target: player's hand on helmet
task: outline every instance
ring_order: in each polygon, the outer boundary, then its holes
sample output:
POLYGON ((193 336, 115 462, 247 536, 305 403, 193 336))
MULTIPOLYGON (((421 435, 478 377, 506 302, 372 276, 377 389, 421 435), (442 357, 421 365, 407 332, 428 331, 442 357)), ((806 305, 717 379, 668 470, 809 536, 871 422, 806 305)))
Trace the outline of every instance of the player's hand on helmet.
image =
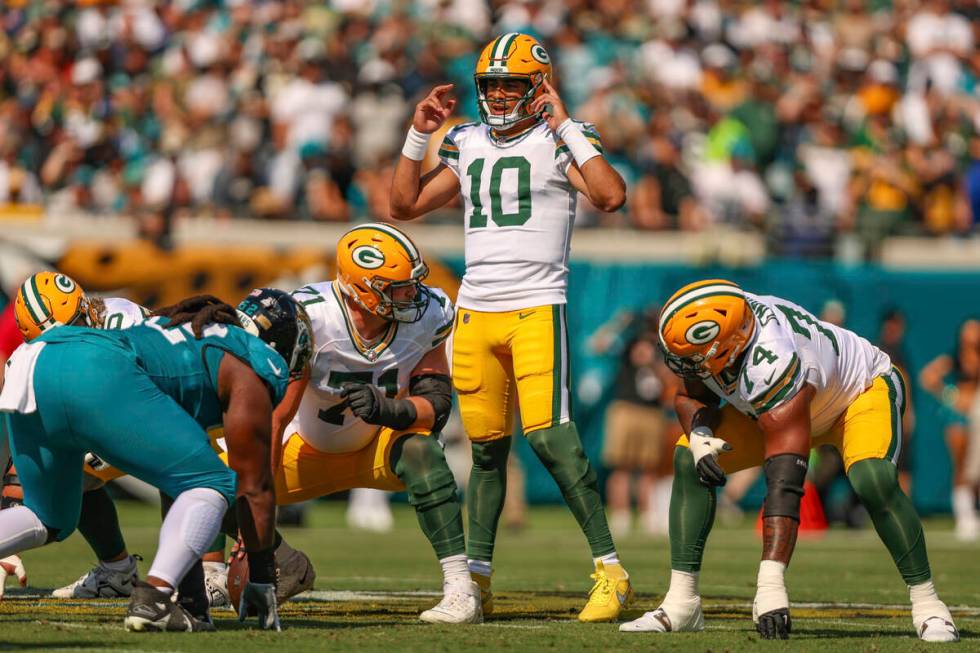
POLYGON ((758 616, 758 620, 756 623, 756 628, 758 632, 763 639, 780 639, 784 640, 788 639, 791 631, 791 621, 789 608, 782 608, 770 611, 758 616))
POLYGON ((694 458, 697 473, 701 484, 708 487, 717 487, 724 486, 727 481, 726 474, 718 462, 718 457, 720 453, 732 450, 731 444, 719 438, 698 433, 698 429, 694 429, 689 438, 690 448, 694 458))
POLYGON ((238 613, 240 622, 244 622, 251 611, 253 614, 257 614, 260 628, 264 630, 270 630, 281 631, 276 594, 276 587, 274 583, 258 583, 249 581, 245 585, 241 595, 238 613))
POLYGON ((361 419, 368 424, 376 424, 381 412, 381 408, 385 398, 380 388, 369 384, 351 383, 345 383, 342 387, 341 394, 348 403, 353 415, 361 419))
POLYGON ((542 117, 553 131, 556 131, 561 124, 569 118, 568 114, 563 103, 556 90, 547 79, 542 79, 542 85, 545 91, 535 99, 532 103, 529 110, 533 114, 541 113, 542 117))
POLYGON ((456 105, 457 100, 449 96, 454 84, 446 84, 434 87, 430 93, 420 102, 416 105, 416 109, 413 118, 413 126, 419 133, 431 134, 437 130, 451 114, 456 105))
POLYGON ((18 580, 21 587, 26 587, 27 583, 27 572, 21 559, 16 555, 13 555, 0 559, 0 599, 3 598, 6 580, 9 575, 14 575, 18 580))

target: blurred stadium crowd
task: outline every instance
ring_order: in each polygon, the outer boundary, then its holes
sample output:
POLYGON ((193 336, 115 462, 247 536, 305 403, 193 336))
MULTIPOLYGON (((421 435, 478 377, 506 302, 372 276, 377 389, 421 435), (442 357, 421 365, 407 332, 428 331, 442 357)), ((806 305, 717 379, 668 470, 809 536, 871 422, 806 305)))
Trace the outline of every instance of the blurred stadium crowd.
POLYGON ((883 237, 893 233, 968 234, 980 219, 980 7, 975 0, 766 0, 334 0, 322 1, 174 0, 6 1, 0 40, 0 204, 46 205, 49 210, 133 214, 149 236, 160 233, 173 215, 212 213, 220 216, 342 221, 386 218, 389 177, 415 103, 434 83, 455 82, 461 121, 478 119, 471 73, 481 46, 498 32, 526 31, 543 40, 552 55, 561 92, 573 117, 596 123, 610 158, 626 179, 631 193, 625 210, 608 216, 581 208, 580 225, 689 230, 724 224, 738 230, 765 231, 777 255, 827 256, 838 233, 855 232, 872 254, 883 237))

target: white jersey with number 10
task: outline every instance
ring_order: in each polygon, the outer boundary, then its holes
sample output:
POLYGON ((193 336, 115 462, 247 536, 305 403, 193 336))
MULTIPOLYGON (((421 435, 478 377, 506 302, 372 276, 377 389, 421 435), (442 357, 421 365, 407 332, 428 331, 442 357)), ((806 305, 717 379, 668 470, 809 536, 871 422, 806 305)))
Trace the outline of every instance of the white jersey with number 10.
MULTIPOLYGON (((486 124, 466 123, 447 132, 439 151, 440 160, 457 174, 464 203, 466 268, 457 300, 459 307, 481 311, 500 312, 566 302, 569 247, 576 210, 577 192, 566 177, 572 159, 567 147, 546 124, 541 123, 510 139, 495 139, 486 124)), ((601 152, 599 135, 590 123, 577 123, 589 142, 601 152)))

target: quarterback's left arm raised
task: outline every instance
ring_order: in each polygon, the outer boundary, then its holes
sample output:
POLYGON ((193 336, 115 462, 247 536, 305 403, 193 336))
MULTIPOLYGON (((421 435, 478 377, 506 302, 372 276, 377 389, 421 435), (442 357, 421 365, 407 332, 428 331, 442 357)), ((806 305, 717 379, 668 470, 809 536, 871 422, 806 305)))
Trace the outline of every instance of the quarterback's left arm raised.
POLYGON ((597 209, 606 212, 613 212, 622 207, 626 199, 626 184, 621 176, 589 142, 576 123, 570 119, 564 106, 557 92, 547 79, 542 81, 545 91, 531 104, 531 111, 535 113, 540 112, 550 128, 564 141, 573 155, 574 161, 566 171, 569 181, 574 188, 586 196, 597 209))

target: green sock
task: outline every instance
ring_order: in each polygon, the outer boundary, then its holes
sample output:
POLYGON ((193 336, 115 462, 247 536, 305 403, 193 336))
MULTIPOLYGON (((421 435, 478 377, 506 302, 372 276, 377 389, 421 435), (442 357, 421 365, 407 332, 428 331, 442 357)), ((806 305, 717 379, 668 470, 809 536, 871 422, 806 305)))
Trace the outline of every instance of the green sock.
POLYGON ((472 559, 490 562, 493 555, 496 533, 505 498, 507 461, 512 439, 508 437, 488 442, 473 442, 471 446, 473 462, 467 492, 468 526, 467 556, 472 559))
POLYGON ((390 463, 396 474, 405 484, 410 504, 414 506, 421 529, 430 542, 438 559, 464 554, 465 543, 460 504, 454 479, 446 461, 437 433, 427 436, 415 435, 399 438, 392 448, 390 463))
POLYGON ((671 551, 671 569, 679 571, 695 572, 700 571, 705 545, 713 524, 717 500, 715 490, 700 484, 691 452, 687 447, 676 447, 674 455, 674 475, 669 513, 669 535, 671 551))
POLYGON ((930 580, 931 574, 921 522, 910 500, 901 489, 898 480, 896 467, 890 461, 879 459, 866 459, 853 464, 848 473, 848 477, 855 491, 868 511, 879 536, 891 555, 903 578, 908 585, 914 585, 930 580))
POLYGON ((106 488, 102 487, 83 493, 81 511, 78 525, 78 529, 94 552, 100 561, 110 560, 118 556, 126 550, 125 542, 119 526, 118 516, 113 502, 106 488))
POLYGON ((599 492, 596 475, 585 453, 574 423, 570 422, 528 433, 527 438, 532 448, 557 483, 565 501, 586 536, 594 559, 616 551, 607 523, 603 503, 599 492))

